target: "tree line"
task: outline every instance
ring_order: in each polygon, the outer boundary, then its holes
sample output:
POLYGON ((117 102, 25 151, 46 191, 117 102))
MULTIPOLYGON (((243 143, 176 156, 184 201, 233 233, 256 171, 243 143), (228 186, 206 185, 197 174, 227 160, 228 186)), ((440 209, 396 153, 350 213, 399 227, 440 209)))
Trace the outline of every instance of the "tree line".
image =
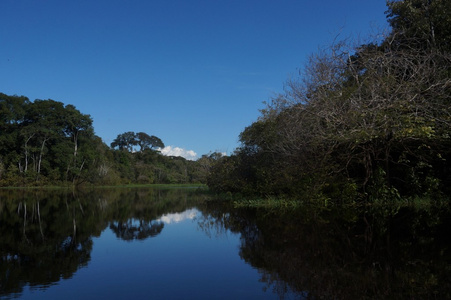
POLYGON ((148 184, 155 183, 204 183, 211 164, 216 160, 216 155, 212 154, 203 155, 198 161, 189 161, 183 158, 164 156, 157 150, 165 145, 159 137, 142 132, 126 132, 118 135, 109 148, 94 132, 93 121, 90 115, 81 113, 75 106, 50 99, 30 101, 27 97, 0 93, 0 186, 64 185, 68 184, 75 185, 86 184, 109 185, 136 183, 148 184))
POLYGON ((381 38, 377 37, 367 43, 353 45, 350 40, 338 41, 310 56, 309 60, 297 78, 287 81, 285 92, 272 99, 261 112, 259 119, 243 130, 239 136, 241 145, 231 156, 222 158, 212 169, 208 182, 209 187, 218 192, 233 192, 248 195, 286 195, 300 197, 313 195, 339 199, 360 197, 369 198, 389 198, 406 196, 437 197, 451 193, 451 2, 446 0, 407 0, 403 1, 387 1, 387 18, 391 31, 381 38))

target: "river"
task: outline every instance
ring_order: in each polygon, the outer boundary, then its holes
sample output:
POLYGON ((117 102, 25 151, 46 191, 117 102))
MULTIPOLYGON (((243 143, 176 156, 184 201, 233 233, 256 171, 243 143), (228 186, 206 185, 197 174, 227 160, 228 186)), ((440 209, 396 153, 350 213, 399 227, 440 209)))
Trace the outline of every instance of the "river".
POLYGON ((101 188, 87 191, 33 190, 0 190, 0 299, 371 299, 451 299, 451 264, 450 213, 447 205, 380 205, 316 207, 308 206, 292 209, 234 208, 233 203, 217 200, 199 190, 184 188, 159 189, 155 188, 101 188))

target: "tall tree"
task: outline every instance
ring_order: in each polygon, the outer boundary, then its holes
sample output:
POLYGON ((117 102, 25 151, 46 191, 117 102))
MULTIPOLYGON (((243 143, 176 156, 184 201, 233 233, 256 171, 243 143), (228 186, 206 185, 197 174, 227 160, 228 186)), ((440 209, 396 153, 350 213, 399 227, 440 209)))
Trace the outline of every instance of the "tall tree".
POLYGON ((30 102, 28 98, 24 96, 9 96, 0 92, 0 129, 5 130, 8 125, 16 125, 22 123, 24 119, 25 112, 25 108, 30 102))
POLYGON ((164 144, 161 140, 161 139, 155 136, 154 135, 150 136, 146 133, 142 132, 138 132, 136 135, 137 143, 140 147, 140 152, 144 151, 146 149, 164 148, 164 144))
POLYGON ((132 153, 134 146, 138 145, 138 141, 134 132, 130 131, 118 135, 115 140, 111 143, 111 147, 113 148, 117 148, 120 150, 127 150, 132 153))
POLYGON ((9 96, 0 92, 0 179, 12 163, 15 167, 22 168, 20 161, 21 144, 19 141, 19 132, 22 128, 25 116, 25 109, 30 103, 29 98, 22 96, 9 96))
POLYGON ((37 99, 28 107, 25 120, 25 124, 30 131, 34 133, 35 141, 35 145, 39 152, 34 156, 35 166, 35 170, 39 175, 42 170, 43 157, 48 150, 49 142, 53 139, 61 138, 64 134, 64 114, 64 104, 60 102, 49 99, 50 100, 41 100, 37 99))
MULTIPOLYGON (((69 173, 72 169, 73 176, 72 180, 75 180, 79 175, 79 174, 84 167, 86 162, 86 157, 82 157, 80 160, 78 159, 81 136, 84 135, 86 139, 90 140, 94 140, 94 133, 92 125, 92 120, 90 116, 83 114, 79 111, 72 105, 66 105, 64 113, 65 113, 64 133, 66 137, 70 139, 73 144, 73 155, 68 158, 66 173, 66 180, 68 179, 69 173)), ((91 142, 84 144, 88 147, 92 146, 91 142)))
POLYGON ((451 1, 447 0, 399 0, 397 1, 387 1, 388 10, 387 13, 388 21, 392 28, 392 35, 386 42, 395 42, 401 44, 406 48, 416 47, 418 49, 439 49, 442 51, 451 51, 451 43, 450 39, 451 35, 451 1))
MULTIPOLYGON (((372 186, 378 185, 378 191, 414 193, 428 193, 437 188, 443 179, 442 187, 450 185, 447 167, 442 167, 450 157, 451 133, 451 54, 449 48, 451 21, 450 1, 430 0, 388 1, 389 10, 388 16, 393 28, 392 33, 380 44, 375 43, 355 47, 339 42, 311 56, 299 79, 288 81, 286 93, 276 98, 263 110, 260 118, 241 133, 242 147, 238 149, 233 166, 228 159, 221 162, 226 174, 237 174, 235 181, 244 183, 241 191, 250 186, 260 193, 283 192, 279 187, 285 186, 292 193, 296 193, 304 187, 310 188, 316 186, 323 190, 340 182, 357 182, 363 191, 372 186), (272 186, 270 185, 281 178, 282 182, 272 186), (440 19, 446 24, 436 25, 440 19)), ((222 172, 220 162, 212 171, 217 178, 222 172)), ((209 180, 214 186, 222 188, 215 180, 209 180)))

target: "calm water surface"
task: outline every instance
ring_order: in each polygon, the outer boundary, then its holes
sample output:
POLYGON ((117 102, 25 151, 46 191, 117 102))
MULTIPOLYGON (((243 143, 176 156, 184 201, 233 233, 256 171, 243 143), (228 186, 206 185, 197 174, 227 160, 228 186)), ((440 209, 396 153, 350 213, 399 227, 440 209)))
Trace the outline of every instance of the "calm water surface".
POLYGON ((193 189, 103 189, 87 192, 0 191, 0 299, 222 299, 378 299, 414 298, 419 299, 449 299, 451 294, 450 213, 443 207, 397 207, 393 206, 356 208, 305 208, 294 211, 254 209, 236 209, 226 203, 220 203, 193 189))

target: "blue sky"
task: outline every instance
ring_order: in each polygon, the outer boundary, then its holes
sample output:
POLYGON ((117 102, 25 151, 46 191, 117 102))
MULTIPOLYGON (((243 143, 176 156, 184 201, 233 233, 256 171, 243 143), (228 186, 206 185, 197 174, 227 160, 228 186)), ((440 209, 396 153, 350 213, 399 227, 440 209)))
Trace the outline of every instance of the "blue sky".
POLYGON ((128 131, 143 132, 157 136, 173 150, 178 147, 182 156, 185 151, 194 151, 198 157, 211 151, 232 152, 238 145, 238 135, 247 126, 257 119, 264 102, 283 90, 284 82, 301 68, 308 56, 320 47, 331 43, 335 37, 365 36, 387 27, 384 13, 386 9, 385 0, 351 0, 347 1, 327 0, 281 0, 277 1, 261 0, 126 0, 0 0, 0 92, 27 96, 31 99, 51 99, 75 105, 82 113, 92 115, 96 134, 109 145, 118 134, 128 131))

